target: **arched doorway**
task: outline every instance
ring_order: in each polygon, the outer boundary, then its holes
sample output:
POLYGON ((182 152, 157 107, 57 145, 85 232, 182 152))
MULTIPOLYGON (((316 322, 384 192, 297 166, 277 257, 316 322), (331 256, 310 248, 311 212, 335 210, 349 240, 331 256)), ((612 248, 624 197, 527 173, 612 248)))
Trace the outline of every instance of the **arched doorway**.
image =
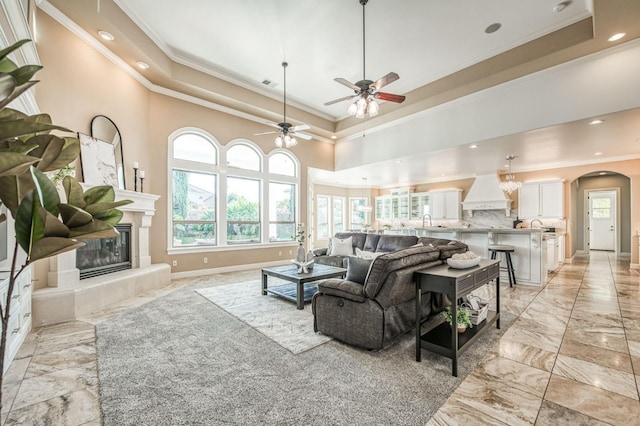
POLYGON ((574 243, 578 253, 587 253, 591 250, 613 251, 619 254, 631 254, 631 194, 630 179, 626 176, 612 171, 597 171, 580 176, 571 184, 572 190, 571 199, 574 227, 574 243))

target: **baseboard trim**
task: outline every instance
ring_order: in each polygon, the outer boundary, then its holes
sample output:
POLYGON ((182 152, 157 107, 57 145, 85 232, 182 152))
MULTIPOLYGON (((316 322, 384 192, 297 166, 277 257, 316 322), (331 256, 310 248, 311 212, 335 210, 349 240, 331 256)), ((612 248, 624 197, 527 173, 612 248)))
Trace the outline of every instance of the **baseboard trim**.
POLYGON ((284 261, 276 261, 246 264, 215 268, 193 270, 193 271, 176 272, 171 274, 171 279, 188 278, 206 275, 241 271, 249 269, 260 269, 266 267, 278 266, 290 264, 289 260, 284 261))

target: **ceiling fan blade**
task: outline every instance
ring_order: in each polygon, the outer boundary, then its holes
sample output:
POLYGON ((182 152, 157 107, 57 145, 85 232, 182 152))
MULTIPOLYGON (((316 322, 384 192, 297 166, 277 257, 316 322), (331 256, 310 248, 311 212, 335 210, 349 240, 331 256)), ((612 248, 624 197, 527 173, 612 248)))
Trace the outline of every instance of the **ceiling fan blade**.
POLYGON ((331 101, 325 103, 324 105, 327 106, 337 103, 354 98, 355 97, 359 95, 351 95, 349 96, 348 96, 331 101))
POLYGON ((360 90, 360 88, 359 87, 343 78, 336 78, 333 80, 348 87, 354 90, 359 92, 360 90))
POLYGON ((306 124, 299 124, 301 125, 293 126, 291 129, 291 131, 297 131, 306 130, 310 129, 310 126, 306 124))
POLYGON ((311 140, 312 138, 312 136, 308 134, 305 133, 295 132, 290 133, 296 137, 298 137, 307 140, 311 140))
POLYGON ((275 131, 268 131, 270 132, 266 132, 258 133, 254 134, 254 136, 263 135, 272 134, 276 134, 281 132, 275 131))
POLYGON ((270 122, 265 122, 266 125, 273 127, 277 129, 281 129, 281 128, 278 123, 272 122, 268 121, 270 122))
POLYGON ((396 102, 397 103, 401 103, 405 100, 405 96, 387 93, 381 92, 375 92, 373 96, 378 99, 386 101, 396 102))
POLYGON ((376 91, 380 90, 383 87, 399 79, 399 75, 395 72, 391 72, 377 80, 373 85, 376 91))

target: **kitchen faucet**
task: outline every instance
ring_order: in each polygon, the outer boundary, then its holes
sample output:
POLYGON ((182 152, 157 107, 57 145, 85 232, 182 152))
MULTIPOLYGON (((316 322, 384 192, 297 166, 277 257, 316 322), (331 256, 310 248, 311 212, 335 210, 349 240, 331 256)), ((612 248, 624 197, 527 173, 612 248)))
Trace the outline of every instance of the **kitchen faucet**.
POLYGON ((537 221, 540 225, 541 228, 543 225, 542 221, 539 219, 533 219, 531 222, 531 228, 533 228, 533 223, 537 221))
POLYGON ((422 228, 425 228, 425 218, 428 217, 429 219, 429 226, 432 227, 432 219, 430 214, 424 214, 422 218, 422 228))

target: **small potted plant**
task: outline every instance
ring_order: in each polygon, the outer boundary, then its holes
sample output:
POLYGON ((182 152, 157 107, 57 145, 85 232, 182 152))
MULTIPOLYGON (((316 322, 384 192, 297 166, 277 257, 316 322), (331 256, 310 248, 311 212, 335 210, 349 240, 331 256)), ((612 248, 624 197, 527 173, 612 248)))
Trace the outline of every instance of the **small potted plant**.
MULTIPOLYGON (((469 310, 463 307, 459 306, 457 309, 457 329, 458 333, 462 333, 466 331, 467 327, 472 329, 472 323, 471 323, 469 310)), ((451 307, 447 307, 445 311, 441 312, 447 322, 451 325, 452 323, 452 318, 451 307)))

